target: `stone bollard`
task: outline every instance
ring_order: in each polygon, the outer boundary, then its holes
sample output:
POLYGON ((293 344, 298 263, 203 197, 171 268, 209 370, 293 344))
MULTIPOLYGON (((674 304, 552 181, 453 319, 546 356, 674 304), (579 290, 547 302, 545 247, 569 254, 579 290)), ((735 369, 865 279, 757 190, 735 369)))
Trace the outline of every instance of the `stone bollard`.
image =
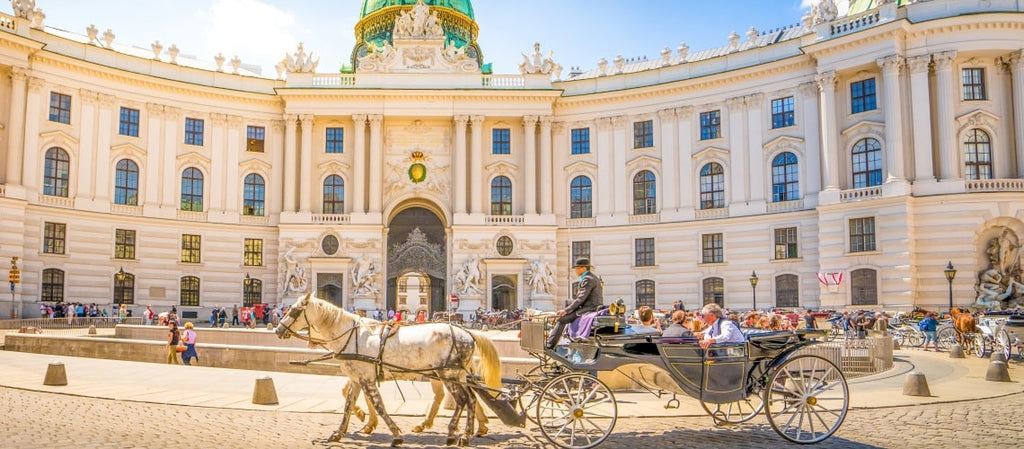
POLYGON ((894 338, 892 341, 893 343, 893 350, 901 350, 901 346, 898 340, 894 338))
POLYGON ((96 325, 90 325, 90 326, 88 330, 88 335, 95 335, 97 334, 97 330, 95 326, 96 325))
POLYGON ((1007 362, 1006 357, 1006 355, 1001 351, 994 351, 990 359, 993 362, 1007 362))
POLYGON ((49 386, 66 386, 68 383, 64 363, 57 361, 49 363, 44 379, 44 385, 49 386))
POLYGON ((273 331, 275 329, 273 324, 269 323, 268 323, 266 327, 267 330, 269 331, 273 331))
POLYGON ((1009 376, 1007 362, 993 361, 989 365, 985 376, 986 381, 1001 382, 1010 382, 1011 380, 1009 376))
POLYGON ((914 371, 907 374, 903 389, 903 395, 912 396, 918 396, 929 397, 931 396, 925 375, 917 371, 914 371))
POLYGON ((962 346, 958 344, 954 344, 949 347, 949 358, 965 358, 965 354, 962 346))
POLYGON ((272 378, 268 376, 259 376, 256 380, 252 398, 252 403, 258 405, 275 405, 279 403, 272 378))

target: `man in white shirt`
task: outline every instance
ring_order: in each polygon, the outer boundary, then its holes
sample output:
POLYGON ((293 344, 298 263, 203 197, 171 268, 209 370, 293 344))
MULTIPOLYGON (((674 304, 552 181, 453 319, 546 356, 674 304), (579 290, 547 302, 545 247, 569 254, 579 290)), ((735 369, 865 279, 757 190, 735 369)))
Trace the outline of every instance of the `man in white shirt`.
POLYGON ((705 349, 711 345, 717 343, 742 343, 746 341, 745 337, 741 332, 736 323, 730 320, 724 319, 724 312, 718 304, 712 303, 703 307, 701 311, 702 319, 707 326, 707 331, 704 332, 704 337, 700 342, 700 346, 705 349))

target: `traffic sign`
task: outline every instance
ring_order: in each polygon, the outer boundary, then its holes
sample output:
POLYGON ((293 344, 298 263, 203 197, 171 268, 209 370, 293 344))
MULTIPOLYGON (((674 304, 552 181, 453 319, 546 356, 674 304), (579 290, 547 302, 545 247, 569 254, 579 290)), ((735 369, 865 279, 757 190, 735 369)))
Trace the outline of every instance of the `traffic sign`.
POLYGON ((454 294, 451 294, 450 297, 450 301, 453 303, 457 303, 458 301, 458 295, 454 294))

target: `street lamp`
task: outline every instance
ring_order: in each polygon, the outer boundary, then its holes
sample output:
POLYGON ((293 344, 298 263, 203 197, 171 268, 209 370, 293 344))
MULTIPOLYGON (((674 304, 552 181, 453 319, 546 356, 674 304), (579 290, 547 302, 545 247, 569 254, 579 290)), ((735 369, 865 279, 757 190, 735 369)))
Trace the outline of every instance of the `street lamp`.
POLYGON ((126 277, 126 274, 122 265, 119 270, 115 274, 116 283, 115 286, 115 294, 114 303, 119 304, 123 303, 124 282, 126 277))
POLYGON ((955 277, 957 271, 949 260, 944 270, 944 273, 949 285, 949 309, 951 313, 953 306, 952 283, 955 277))
POLYGON ((753 310, 755 311, 757 310, 756 305, 756 287, 758 283, 759 279, 756 273, 756 271, 752 271, 752 275, 749 279, 750 284, 752 288, 752 302, 753 310))
POLYGON ((252 282, 252 278, 251 278, 249 273, 247 271, 245 278, 243 282, 246 287, 250 286, 252 282))

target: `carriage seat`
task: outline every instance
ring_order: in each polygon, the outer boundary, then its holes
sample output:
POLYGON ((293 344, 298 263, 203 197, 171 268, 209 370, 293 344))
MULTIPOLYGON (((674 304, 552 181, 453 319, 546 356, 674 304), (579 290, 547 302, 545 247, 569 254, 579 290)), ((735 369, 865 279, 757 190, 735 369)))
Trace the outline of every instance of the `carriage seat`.
POLYGON ((741 331, 747 339, 750 344, 761 349, 777 349, 788 345, 796 335, 793 331, 776 331, 759 329, 745 328, 741 328, 741 331))

